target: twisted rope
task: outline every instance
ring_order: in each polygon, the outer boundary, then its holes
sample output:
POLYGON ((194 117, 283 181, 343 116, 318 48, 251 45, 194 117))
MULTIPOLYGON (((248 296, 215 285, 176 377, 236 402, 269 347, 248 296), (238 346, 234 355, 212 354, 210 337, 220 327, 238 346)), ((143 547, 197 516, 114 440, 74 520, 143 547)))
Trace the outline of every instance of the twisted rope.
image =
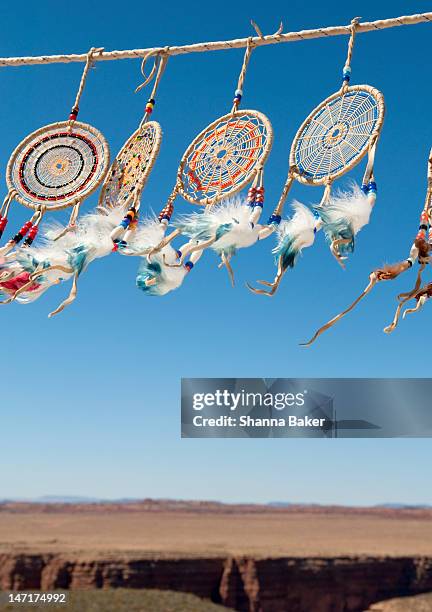
POLYGON ((164 49, 154 52, 150 52, 143 58, 141 66, 141 72, 144 77, 145 81, 135 89, 135 93, 139 92, 142 89, 151 81, 156 73, 151 94, 146 106, 144 116, 140 124, 140 129, 144 126, 152 112, 155 103, 156 95, 160 82, 168 61, 169 55, 169 46, 164 49), (145 76, 145 65, 149 58, 155 56, 155 60, 149 76, 145 76))
MULTIPOLYGON (((278 30, 275 34, 270 35, 253 37, 252 42, 254 47, 289 42, 294 42, 332 36, 351 35, 352 31, 352 24, 284 33, 278 30)), ((87 61, 87 54, 64 54, 60 55, 20 57, 10 57, 0 58, 0 66, 41 65, 41 64, 83 62, 87 61)), ((369 22, 363 22, 356 27, 356 34, 407 25, 412 25, 432 21, 432 12, 416 14, 369 22)), ((249 38, 243 38, 225 41, 205 42, 181 46, 170 46, 168 56, 180 55, 199 52, 208 52, 229 49, 247 47, 249 38)), ((138 49, 104 52, 98 53, 94 60, 101 61, 109 61, 127 59, 142 58, 152 52, 163 51, 164 47, 138 49)))
POLYGON ((242 67, 239 75, 237 87, 235 94, 234 102, 231 111, 233 115, 238 108, 243 94, 243 87, 248 66, 253 48, 253 38, 249 36, 247 43, 246 50, 244 56, 242 67))
POLYGON ((95 54, 100 54, 103 52, 103 48, 96 48, 92 47, 86 55, 86 62, 81 78, 76 96, 75 101, 72 108, 69 119, 69 123, 70 127, 72 127, 76 119, 79 112, 79 107, 80 101, 86 82, 89 70, 93 64, 95 54))

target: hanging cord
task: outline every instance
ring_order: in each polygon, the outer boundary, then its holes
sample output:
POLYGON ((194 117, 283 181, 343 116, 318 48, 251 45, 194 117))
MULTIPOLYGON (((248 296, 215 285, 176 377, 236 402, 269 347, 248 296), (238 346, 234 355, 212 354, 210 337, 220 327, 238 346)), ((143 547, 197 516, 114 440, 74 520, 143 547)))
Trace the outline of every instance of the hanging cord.
POLYGON ((1 206, 0 211, 0 238, 1 238, 7 225, 8 221, 8 215, 11 203, 17 193, 15 190, 10 190, 7 194, 1 206))
POLYGON ((98 48, 92 47, 88 52, 84 69, 82 74, 77 93, 76 98, 69 116, 69 127, 71 131, 76 120, 79 112, 79 108, 80 101, 86 82, 89 70, 93 65, 93 59, 96 54, 100 54, 104 51, 104 47, 98 48))
MULTIPOLYGON (((432 201, 432 149, 428 161, 428 187, 424 206, 420 218, 420 223, 418 232, 410 251, 409 257, 405 261, 390 265, 386 265, 381 268, 374 270, 369 277, 369 283, 363 291, 354 301, 350 306, 319 328, 309 341, 300 345, 305 346, 309 346, 324 332, 332 327, 341 319, 355 308, 360 301, 370 293, 376 284, 382 281, 389 281, 394 279, 404 272, 412 267, 417 258, 420 266, 415 286, 411 291, 399 294, 398 299, 400 303, 397 309, 392 323, 383 330, 387 333, 393 332, 398 322, 402 306, 410 299, 418 296, 421 292, 420 287, 422 273, 430 258, 429 254, 432 248, 432 244, 426 241, 427 231, 430 230, 430 217, 432 201)), ((373 179, 373 174, 368 178, 369 182, 373 179)))
POLYGON ((348 44, 347 56, 343 70, 342 93, 344 93, 348 89, 351 76, 351 63, 354 45, 357 27, 361 18, 356 16, 351 22, 349 43, 348 44))
POLYGON ((156 102, 156 93, 167 64, 169 56, 169 47, 165 47, 164 49, 149 53, 143 58, 141 66, 141 72, 145 79, 144 82, 135 89, 135 93, 139 92, 142 89, 155 77, 151 94, 146 104, 144 116, 140 124, 140 128, 142 128, 148 120, 153 111, 154 106, 156 102), (155 56, 155 60, 151 71, 148 77, 145 74, 145 66, 149 58, 155 56))
POLYGON ((38 232, 38 227, 47 206, 38 206, 31 219, 24 224, 21 228, 0 250, 0 256, 5 256, 13 249, 27 236, 23 246, 30 246, 33 242, 38 232))
POLYGON ((243 94, 243 88, 246 74, 248 66, 253 49, 253 38, 249 37, 247 41, 246 51, 245 51, 242 68, 241 69, 238 80, 237 88, 235 92, 231 113, 233 114, 237 111, 241 101, 243 94))

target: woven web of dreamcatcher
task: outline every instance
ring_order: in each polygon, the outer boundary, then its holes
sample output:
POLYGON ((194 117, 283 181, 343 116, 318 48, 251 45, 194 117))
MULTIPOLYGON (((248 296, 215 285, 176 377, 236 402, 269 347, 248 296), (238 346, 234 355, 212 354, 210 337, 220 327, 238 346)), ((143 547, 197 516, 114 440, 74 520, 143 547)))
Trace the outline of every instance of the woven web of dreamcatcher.
POLYGON ((196 201, 220 198, 239 191, 249 180, 257 165, 264 162, 270 148, 272 136, 271 127, 267 119, 261 114, 255 111, 245 111, 222 117, 206 128, 195 140, 185 155, 185 161, 181 176, 184 188, 184 195, 188 198, 196 201))
POLYGON ((364 156, 367 150, 370 140, 382 118, 382 106, 376 96, 366 89, 357 89, 328 99, 312 113, 297 136, 294 145, 294 162, 301 176, 314 180, 318 180, 339 175, 351 167, 364 156))
POLYGON ((10 159, 8 169, 8 179, 9 187, 17 192, 19 201, 30 207, 41 203, 52 209, 70 206, 90 194, 100 183, 104 177, 109 159, 109 151, 104 137, 93 127, 76 122, 72 130, 68 130, 68 123, 64 122, 42 128, 29 136, 19 145, 10 159))
POLYGON ((137 130, 127 141, 117 156, 105 181, 100 197, 99 204, 106 207, 113 207, 122 203, 126 206, 137 190, 142 189, 155 161, 159 151, 161 138, 161 129, 159 124, 155 122, 147 122, 142 129, 137 130))

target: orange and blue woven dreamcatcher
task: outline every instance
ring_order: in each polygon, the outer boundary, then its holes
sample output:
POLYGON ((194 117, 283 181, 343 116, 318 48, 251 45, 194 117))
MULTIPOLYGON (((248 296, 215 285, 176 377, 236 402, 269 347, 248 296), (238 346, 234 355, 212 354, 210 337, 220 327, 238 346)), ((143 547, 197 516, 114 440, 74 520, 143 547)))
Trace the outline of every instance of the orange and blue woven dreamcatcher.
POLYGON ((268 290, 256 289, 248 285, 253 292, 266 295, 274 295, 286 270, 294 265, 302 249, 313 245, 317 231, 323 229, 333 254, 341 265, 348 254, 354 250, 355 235, 368 222, 376 197, 376 184, 374 176, 374 161, 376 147, 384 119, 385 110, 383 94, 369 85, 350 85, 352 53, 358 19, 354 19, 351 25, 347 59, 343 69, 343 81, 341 89, 320 103, 305 120, 298 130, 291 147, 288 176, 279 201, 267 224, 275 226, 278 240, 274 251, 278 265, 277 274, 273 282, 257 281, 267 286, 268 290), (281 219, 285 202, 295 180, 306 185, 321 185, 326 187, 320 204, 312 209, 298 202, 293 203, 294 215, 287 221, 281 219), (334 180, 344 175, 360 162, 367 155, 368 160, 361 188, 354 184, 349 192, 332 192, 334 180))
POLYGON ((109 147, 104 137, 96 128, 76 120, 79 112, 79 104, 93 56, 102 50, 93 48, 89 52, 74 105, 67 121, 55 123, 42 127, 28 136, 17 146, 8 163, 6 175, 8 192, 0 210, 0 237, 6 228, 10 206, 13 200, 35 211, 33 216, 0 250, 0 254, 4 256, 8 253, 25 238, 24 245, 29 247, 36 237, 40 220, 45 212, 73 207, 70 224, 75 222, 81 202, 96 190, 104 178, 109 166, 109 147))
MULTIPOLYGON (((203 249, 210 247, 216 251, 232 277, 232 272, 229 261, 236 249, 254 244, 260 227, 257 223, 264 203, 263 168, 271 148, 273 137, 272 127, 266 116, 256 110, 240 110, 239 106, 243 95, 243 84, 252 49, 252 39, 249 38, 231 111, 214 121, 198 134, 186 150, 180 162, 175 186, 159 216, 159 221, 167 226, 174 211, 174 202, 178 194, 191 204, 205 207, 205 212, 182 216, 173 224, 177 229, 148 252, 147 261, 149 265, 157 253, 163 252, 156 263, 158 267, 178 268, 179 283, 192 268, 202 253, 203 249), (171 241, 180 234, 189 237, 189 242, 178 251, 166 251, 171 241), (252 182, 246 201, 231 198, 252 182), (250 230, 256 226, 255 231, 250 230)), ((139 282, 144 289, 146 274, 155 292, 154 275, 144 264, 139 282)))

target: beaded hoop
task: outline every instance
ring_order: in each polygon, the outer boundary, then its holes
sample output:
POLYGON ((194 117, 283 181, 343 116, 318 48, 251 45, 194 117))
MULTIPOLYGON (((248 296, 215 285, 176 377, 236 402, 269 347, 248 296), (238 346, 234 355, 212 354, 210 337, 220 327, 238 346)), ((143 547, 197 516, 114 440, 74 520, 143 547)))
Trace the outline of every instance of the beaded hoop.
POLYGON ((378 136, 382 126, 385 111, 383 95, 376 89, 367 85, 355 85, 331 95, 313 110, 300 127, 292 144, 290 155, 290 166, 296 168, 296 177, 301 183, 320 185, 341 176, 357 164, 366 154, 370 145, 378 136))
POLYGON ((158 155, 162 136, 162 131, 159 123, 152 121, 144 124, 142 128, 137 129, 126 142, 116 157, 104 182, 99 199, 99 205, 109 208, 116 206, 123 202, 124 206, 128 206, 132 198, 142 191, 158 155))
POLYGON ((69 122, 65 121, 51 124, 43 127, 29 135, 17 146, 8 163, 6 177, 9 190, 14 192, 14 198, 26 207, 35 209, 42 204, 49 210, 59 210, 76 204, 91 194, 99 185, 105 177, 109 164, 109 148, 105 139, 97 129, 87 124, 75 121, 71 130, 69 122))
POLYGON ((248 183, 265 162, 271 149, 273 134, 270 122, 262 113, 252 110, 242 110, 222 116, 209 125, 196 137, 185 152, 180 164, 177 177, 178 191, 189 203, 206 206, 217 202, 223 198, 238 192, 248 183))

